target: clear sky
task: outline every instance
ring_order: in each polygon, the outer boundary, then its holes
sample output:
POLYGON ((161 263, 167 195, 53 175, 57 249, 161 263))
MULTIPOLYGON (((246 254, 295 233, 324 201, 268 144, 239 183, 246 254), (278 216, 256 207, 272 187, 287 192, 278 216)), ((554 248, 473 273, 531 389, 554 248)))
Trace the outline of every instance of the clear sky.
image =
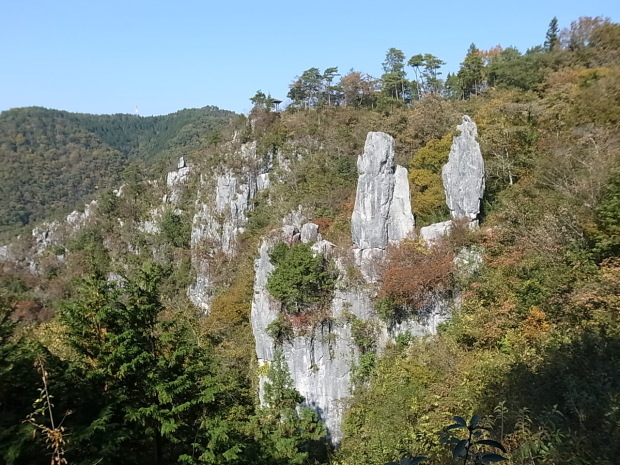
POLYGON ((401 49, 407 58, 418 53, 432 53, 447 62, 443 72, 457 71, 470 43, 484 50, 497 45, 514 46, 521 50, 543 43, 550 19, 556 16, 562 29, 581 16, 605 16, 620 22, 620 0, 521 0, 505 1, 401 0, 358 1, 318 0, 309 1, 227 0, 1 0, 0 5, 0 111, 15 107, 36 106, 88 113, 133 113, 137 105, 141 115, 167 114, 181 109, 212 105, 239 112, 247 112, 251 107, 249 100, 259 89, 285 101, 289 84, 307 68, 337 66, 342 74, 352 68, 379 77, 386 50, 392 47, 401 49))

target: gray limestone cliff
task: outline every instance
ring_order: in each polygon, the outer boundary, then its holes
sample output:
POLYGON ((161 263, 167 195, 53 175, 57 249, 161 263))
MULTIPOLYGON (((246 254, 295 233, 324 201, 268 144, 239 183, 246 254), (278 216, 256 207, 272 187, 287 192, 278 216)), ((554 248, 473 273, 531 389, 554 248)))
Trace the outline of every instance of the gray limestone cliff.
POLYGON ((477 126, 469 116, 463 116, 461 124, 456 127, 461 132, 454 137, 449 156, 449 160, 442 170, 442 175, 447 205, 450 210, 452 219, 457 220, 465 219, 469 221, 476 221, 480 212, 480 203, 483 196, 485 187, 484 168, 484 162, 477 139, 477 126))
POLYGON ((243 167, 239 172, 224 167, 221 172, 214 177, 201 176, 198 197, 196 201, 191 233, 191 255, 193 267, 197 274, 195 283, 188 288, 188 296, 195 305, 208 314, 213 294, 213 285, 210 264, 212 258, 219 252, 234 257, 238 235, 244 231, 247 220, 246 214, 251 207, 251 202, 259 190, 269 187, 268 166, 257 165, 260 161, 256 151, 256 143, 243 144, 235 156, 243 161, 243 167))
MULTIPOLYGON (((371 317, 372 307, 370 297, 361 290, 342 289, 338 285, 331 302, 329 319, 283 342, 281 348, 296 388, 305 397, 305 404, 315 410, 326 425, 331 440, 335 443, 340 442, 342 436, 341 425, 347 398, 351 395, 351 374, 359 354, 351 335, 350 315, 366 320, 371 317)), ((334 245, 322 239, 316 224, 293 221, 273 233, 262 242, 255 265, 254 296, 251 309, 251 322, 256 344, 256 353, 260 367, 273 361, 276 343, 270 336, 267 328, 279 315, 279 304, 267 291, 267 281, 273 268, 269 258, 269 251, 278 242, 290 242, 295 237, 304 242, 311 242, 313 251, 330 256, 334 250, 334 245)))
POLYGON ((458 134, 454 136, 449 155, 449 159, 442 169, 442 177, 447 206, 450 211, 452 220, 437 223, 421 228, 420 233, 421 239, 430 244, 450 233, 454 220, 463 221, 471 227, 477 227, 480 213, 480 206, 485 190, 484 162, 477 139, 477 126, 466 114, 462 119, 462 123, 457 126, 458 134))
POLYGON ((181 188, 186 182, 191 172, 190 167, 186 164, 185 160, 182 156, 177 164, 177 170, 169 172, 167 176, 166 182, 169 192, 164 198, 164 203, 168 202, 175 204, 179 202, 182 193, 181 188))
POLYGON ((431 298, 428 306, 410 320, 388 325, 377 317, 372 301, 377 289, 375 283, 381 272, 381 265, 388 247, 410 236, 415 228, 411 207, 407 170, 394 164, 394 141, 390 135, 371 131, 367 137, 364 152, 358 159, 359 176, 355 206, 352 218, 352 250, 342 250, 323 240, 316 224, 305 221, 302 210, 293 212, 284 219, 284 226, 264 239, 259 249, 259 255, 255 262, 254 293, 251 310, 251 322, 256 344, 256 353, 260 365, 266 365, 273 360, 276 343, 269 334, 268 327, 279 315, 280 304, 267 291, 267 281, 274 268, 269 259, 269 251, 277 242, 312 242, 315 253, 323 253, 334 261, 340 275, 328 311, 328 318, 281 343, 281 348, 296 388, 304 396, 306 405, 314 409, 325 423, 332 442, 336 444, 341 441, 343 414, 353 390, 353 374, 359 361, 360 351, 351 332, 352 322, 357 319, 365 321, 375 329, 377 337, 377 351, 382 351, 386 344, 397 335, 406 332, 419 336, 435 333, 438 323, 446 319, 447 307, 445 300, 431 298), (345 269, 352 259, 368 284, 353 284, 347 281, 345 269))

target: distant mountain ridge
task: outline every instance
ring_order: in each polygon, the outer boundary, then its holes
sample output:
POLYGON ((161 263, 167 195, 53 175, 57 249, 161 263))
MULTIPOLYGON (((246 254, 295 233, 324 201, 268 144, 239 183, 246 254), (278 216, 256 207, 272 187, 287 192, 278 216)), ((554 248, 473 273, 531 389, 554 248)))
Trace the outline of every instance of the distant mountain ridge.
POLYGON ((15 232, 20 228, 58 213, 64 213, 82 204, 99 189, 118 187, 123 171, 132 164, 139 164, 142 170, 153 171, 161 163, 202 150, 218 138, 219 131, 236 113, 210 106, 197 109, 187 109, 163 116, 143 117, 127 114, 103 115, 82 114, 36 107, 18 108, 0 113, 0 229, 0 234, 15 232))

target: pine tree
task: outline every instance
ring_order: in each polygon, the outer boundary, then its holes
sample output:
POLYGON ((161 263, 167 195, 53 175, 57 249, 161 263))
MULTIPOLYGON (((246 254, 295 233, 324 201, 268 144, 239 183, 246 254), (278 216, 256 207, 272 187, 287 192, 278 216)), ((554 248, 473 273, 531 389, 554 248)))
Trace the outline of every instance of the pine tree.
POLYGON ((549 27, 547 31, 545 40, 544 47, 546 51, 552 51, 556 49, 559 45, 559 30, 557 17, 555 17, 549 22, 549 27))
POLYGON ((458 76, 464 98, 468 98, 472 94, 477 95, 483 89, 484 83, 484 62, 481 51, 472 43, 469 48, 465 58, 461 65, 457 75, 458 76))
POLYGON ((382 84, 382 92, 386 97, 404 102, 409 101, 410 95, 410 84, 406 77, 405 66, 404 62, 405 56, 402 51, 391 47, 386 54, 385 60, 382 64, 384 72, 381 78, 382 84))
POLYGON ((10 465, 17 463, 28 463, 33 464, 49 462, 45 454, 44 448, 37 442, 33 440, 31 427, 22 422, 32 410, 32 403, 36 397, 36 391, 38 379, 33 363, 36 356, 34 348, 29 346, 23 338, 16 337, 15 332, 16 324, 10 317, 13 309, 8 299, 0 294, 0 462, 10 465))

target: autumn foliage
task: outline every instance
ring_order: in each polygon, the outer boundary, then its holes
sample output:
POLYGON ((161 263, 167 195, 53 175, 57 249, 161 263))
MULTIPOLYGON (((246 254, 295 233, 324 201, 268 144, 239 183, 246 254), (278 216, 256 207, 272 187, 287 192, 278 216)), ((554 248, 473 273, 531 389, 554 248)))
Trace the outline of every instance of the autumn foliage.
POLYGON ((431 296, 448 290, 451 286, 453 274, 454 254, 450 245, 445 242, 438 242, 429 248, 418 241, 405 241, 389 249, 385 267, 382 278, 382 284, 379 294, 379 298, 386 297, 398 306, 416 309, 424 307, 431 296))

